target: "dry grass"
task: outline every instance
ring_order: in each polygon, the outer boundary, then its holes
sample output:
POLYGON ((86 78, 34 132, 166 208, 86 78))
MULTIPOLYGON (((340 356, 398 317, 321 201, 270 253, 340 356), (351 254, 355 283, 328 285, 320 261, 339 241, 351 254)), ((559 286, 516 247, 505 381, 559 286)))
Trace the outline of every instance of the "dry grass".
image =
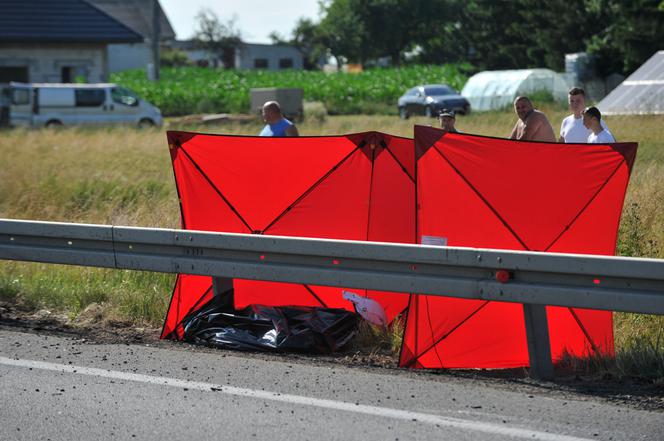
MULTIPOLYGON (((0 217, 10 218, 174 228, 179 227, 179 210, 164 130, 139 131, 127 128, 110 129, 18 130, 2 132, 0 139, 0 217)), ((106 303, 114 313, 138 322, 160 325, 170 298, 173 276, 159 274, 8 262, 0 262, 0 298, 20 296, 36 307, 47 307, 67 311, 75 315, 91 303, 106 303)), ((619 240, 621 254, 664 258, 664 116, 630 117, 607 117, 607 123, 618 139, 639 141, 640 147, 627 196, 619 240)), ((404 121, 392 116, 329 116, 321 118, 311 118, 299 124, 301 135, 327 135, 375 130, 412 138, 414 124, 435 124, 435 120, 420 117, 404 121)), ((616 314, 616 342, 620 358, 647 353, 643 348, 652 347, 660 357, 664 349, 664 318, 631 314, 616 314)), ((508 136, 515 121, 513 112, 505 111, 458 117, 457 126, 461 131, 492 136, 508 136)), ((257 121, 249 124, 234 123, 215 127, 170 127, 192 129, 210 133, 256 134, 262 125, 257 121)), ((557 128, 566 113, 562 107, 544 106, 544 110, 557 128)), ((375 336, 381 348, 394 347, 400 336, 375 336)))
POLYGON ((0 144, 3 154, 0 164, 0 213, 3 217, 80 222, 169 227, 178 227, 177 201, 165 136, 162 132, 152 131, 141 132, 133 129, 97 130, 70 129, 66 130, 38 130, 5 132, 0 144))

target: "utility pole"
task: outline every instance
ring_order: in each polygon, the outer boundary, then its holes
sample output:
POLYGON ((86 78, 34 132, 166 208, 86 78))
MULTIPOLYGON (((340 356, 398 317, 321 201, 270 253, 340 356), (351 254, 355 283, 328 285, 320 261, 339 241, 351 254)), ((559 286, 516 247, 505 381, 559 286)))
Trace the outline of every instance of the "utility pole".
POLYGON ((153 0, 152 33, 152 52, 153 64, 154 80, 160 80, 160 17, 161 19, 159 0, 153 0))

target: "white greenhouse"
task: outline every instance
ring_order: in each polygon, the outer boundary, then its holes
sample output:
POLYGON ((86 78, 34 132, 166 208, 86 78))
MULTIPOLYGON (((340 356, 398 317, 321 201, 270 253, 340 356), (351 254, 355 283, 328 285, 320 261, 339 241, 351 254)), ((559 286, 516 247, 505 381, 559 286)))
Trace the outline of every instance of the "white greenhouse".
POLYGON ((612 115, 637 114, 664 114, 664 49, 656 53, 598 104, 601 114, 612 115))
POLYGON ((530 95, 536 92, 543 91, 551 93, 554 99, 558 101, 566 101, 570 87, 562 75, 548 69, 523 69, 519 70, 485 71, 476 74, 469 79, 460 94, 467 98, 473 111, 481 111, 496 110, 511 106, 516 97, 522 95, 530 95))

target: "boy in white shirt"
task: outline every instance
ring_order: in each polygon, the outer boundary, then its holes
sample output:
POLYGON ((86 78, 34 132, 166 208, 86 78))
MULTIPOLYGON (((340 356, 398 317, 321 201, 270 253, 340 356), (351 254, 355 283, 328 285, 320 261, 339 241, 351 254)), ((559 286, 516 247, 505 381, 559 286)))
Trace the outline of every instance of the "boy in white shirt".
MULTIPOLYGON (((592 132, 584 126, 582 116, 585 106, 585 93, 583 89, 574 86, 568 93, 568 98, 569 108, 573 113, 563 120, 561 125, 559 142, 564 143, 586 143, 589 136, 592 132)), ((601 120, 601 124, 604 129, 609 132, 604 120, 601 120)))
POLYGON ((616 141, 612 134, 601 125, 601 112, 595 107, 590 107, 583 111, 582 117, 584 126, 592 132, 587 139, 587 143, 599 143, 597 144, 615 143, 616 141))

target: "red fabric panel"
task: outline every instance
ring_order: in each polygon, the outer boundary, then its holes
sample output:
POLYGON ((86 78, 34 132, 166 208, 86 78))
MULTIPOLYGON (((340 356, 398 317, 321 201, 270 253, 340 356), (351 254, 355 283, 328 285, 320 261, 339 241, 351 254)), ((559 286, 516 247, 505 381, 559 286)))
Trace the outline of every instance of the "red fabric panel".
MULTIPOLYGON (((420 345, 420 355, 417 360, 423 368, 468 368, 468 360, 478 367, 491 367, 499 364, 503 368, 524 366, 528 364, 528 356, 525 335, 525 327, 521 305, 501 302, 481 302, 487 304, 480 308, 473 308, 476 312, 466 317, 464 322, 460 324, 440 340, 442 335, 434 331, 436 341, 441 341, 433 347, 420 345)), ((434 302, 432 296, 419 296, 424 303, 421 311, 427 317, 419 316, 419 322, 426 323, 427 319, 435 321, 438 317, 432 313, 441 302, 434 302)), ((421 333, 428 338, 426 324, 419 326, 425 330, 421 333)))
MULTIPOLYGON (((419 239, 424 235, 446 237, 448 245, 493 248, 540 250, 581 253, 614 254, 617 230, 630 168, 635 154, 636 144, 622 144, 617 146, 532 143, 456 134, 443 134, 440 130, 416 126, 418 227, 419 239)), ((499 368, 528 365, 528 359, 521 305, 490 303, 477 311, 478 301, 414 295, 408 314, 400 365, 420 367, 499 368), (450 332, 450 323, 463 322, 450 332)), ((613 354, 611 313, 548 307, 553 359, 558 359, 564 351, 586 356, 593 347, 608 354, 613 354)))
POLYGON ((179 274, 177 278, 172 299, 166 319, 162 331, 161 338, 171 338, 178 339, 182 337, 182 329, 179 325, 181 321, 195 306, 203 304, 210 299, 213 294, 212 289, 212 277, 179 274))
MULTIPOLYGON (((548 251, 555 252, 576 252, 611 255, 615 254, 619 222, 629 175, 627 167, 621 166, 570 228, 548 251), (578 243, 583 243, 584 247, 579 252, 578 243)), ((552 354, 555 360, 559 359, 565 351, 571 354, 581 356, 586 355, 590 343, 585 336, 584 330, 590 335, 597 349, 608 355, 614 355, 612 316, 611 311, 591 311, 574 309, 580 324, 577 328, 572 326, 568 328, 566 323, 557 323, 558 316, 550 314, 548 318, 551 338, 552 354), (565 329, 575 329, 575 338, 579 340, 575 345, 565 344, 571 337, 563 339, 562 334, 565 329)), ((566 308, 560 308, 565 310, 564 315, 567 323, 577 324, 577 321, 566 308)))
POLYGON ((555 144, 526 142, 450 134, 434 146, 485 200, 495 211, 496 216, 502 218, 520 237, 529 251, 544 251, 551 243, 587 204, 624 160, 623 156, 607 146, 555 144))
MULTIPOLYGON (((335 137, 299 138, 267 138, 206 135, 182 132, 168 132, 169 144, 182 211, 182 223, 186 228, 214 231, 360 240, 375 240, 410 243, 415 241, 414 145, 412 140, 394 137, 376 132, 335 137)), ((337 288, 242 280, 234 280, 235 304, 238 309, 249 304, 326 306, 352 309, 352 305, 341 298, 341 288, 337 288)), ((180 306, 197 296, 197 290, 191 288, 187 278, 178 278, 168 315, 163 336, 168 335, 185 315, 180 306)), ((390 320, 405 308, 408 296, 371 292, 370 296, 382 303, 390 320)), ((351 290, 366 296, 365 290, 351 290)))
MULTIPOLYGON (((358 240, 384 241, 414 243, 414 183, 393 155, 384 149, 378 148, 372 153, 359 149, 346 160, 266 230, 265 234, 358 240)), ((319 287, 313 286, 308 287, 313 293, 293 288, 300 293, 294 298, 281 291, 279 296, 272 294, 265 282, 243 281, 241 285, 235 284, 236 292, 235 302, 237 308, 256 303, 281 306, 286 298, 295 305, 316 306, 322 302, 326 307, 344 307, 352 311, 353 305, 342 299, 342 288, 319 287)), ((392 294, 354 289, 349 289, 359 294, 367 295, 381 303, 390 321, 406 307, 408 299, 407 294, 392 294)), ((407 141, 400 138, 391 138, 397 141, 403 151, 407 141)), ((385 144, 389 149, 391 144, 385 144)))
MULTIPOLYGON (((587 349, 591 347, 595 351, 611 356, 615 354, 612 315, 611 311, 599 311, 584 309, 571 308, 571 310, 581 326, 590 339, 590 346, 586 346, 587 349)), ((585 354, 577 354, 580 355, 587 355, 585 354)))
POLYGON ((629 173, 625 166, 621 166, 579 217, 575 220, 573 224, 548 250, 552 252, 614 255, 616 246, 620 218, 629 177, 629 173), (583 249, 579 250, 579 243, 583 243, 583 249))
POLYGON ((255 281, 239 279, 234 279, 235 303, 235 308, 243 308, 252 304, 259 304, 273 306, 284 306, 284 299, 288 299, 289 304, 303 306, 317 306, 343 308, 350 308, 347 304, 341 297, 341 288, 333 288, 329 287, 325 288, 312 285, 292 284, 288 283, 255 281))
MULTIPOLYGON (((371 201, 369 216, 369 226, 367 240, 383 242, 416 243, 415 222, 415 189, 414 185, 415 165, 414 145, 413 140, 384 135, 387 150, 379 153, 374 160, 374 168, 372 176, 371 201)), ((409 295, 405 294, 388 293, 369 290, 367 296, 377 301, 384 307, 387 319, 391 321, 407 307, 409 295)))
POLYGON ((205 173, 218 187, 228 200, 246 220, 253 230, 262 230, 286 208, 327 173, 333 167, 357 147, 344 137, 298 138, 267 138, 207 135, 196 135, 182 146, 205 173))
POLYGON ((351 240, 366 240, 369 208, 369 198, 371 171, 371 163, 360 150, 356 150, 349 158, 321 182, 297 204, 267 230, 264 234, 288 236, 294 236, 299 235, 308 237, 346 239, 351 240))
POLYGON ((189 229, 212 231, 222 231, 247 234, 251 231, 216 190, 213 184, 202 175, 191 160, 184 154, 180 154, 173 163, 174 171, 176 175, 184 226, 189 229))
POLYGON ((414 181, 415 177, 415 160, 413 140, 409 139, 386 136, 389 153, 393 155, 399 166, 403 168, 410 178, 414 181))
MULTIPOLYGON (((366 240, 369 208, 369 192, 371 172, 371 163, 360 149, 356 151, 269 228, 265 232, 265 234, 284 236, 297 236, 354 240, 366 240)), ((270 292, 270 288, 275 286, 266 282, 250 281, 236 282, 234 286, 235 290, 235 304, 237 308, 259 303, 274 306, 283 305, 285 300, 288 304, 308 306, 321 306, 316 297, 302 288, 293 287, 294 292, 298 293, 297 297, 291 296, 287 290, 290 284, 282 284, 280 291, 270 292)), ((342 288, 334 288, 319 297, 326 306, 345 306, 348 310, 353 310, 352 304, 342 299, 342 288)))
MULTIPOLYGON (((415 191, 413 179, 402 169, 400 164, 387 151, 383 151, 375 158, 372 175, 370 194, 369 221, 366 239, 372 241, 410 243, 415 243, 415 191)), ((411 142, 411 157, 412 155, 412 140, 411 142)))
POLYGON ((512 249, 523 249, 518 240, 477 193, 454 169, 437 149, 432 148, 418 161, 418 201, 420 208, 418 213, 419 233, 418 241, 423 235, 445 237, 449 246, 459 246, 512 249))

